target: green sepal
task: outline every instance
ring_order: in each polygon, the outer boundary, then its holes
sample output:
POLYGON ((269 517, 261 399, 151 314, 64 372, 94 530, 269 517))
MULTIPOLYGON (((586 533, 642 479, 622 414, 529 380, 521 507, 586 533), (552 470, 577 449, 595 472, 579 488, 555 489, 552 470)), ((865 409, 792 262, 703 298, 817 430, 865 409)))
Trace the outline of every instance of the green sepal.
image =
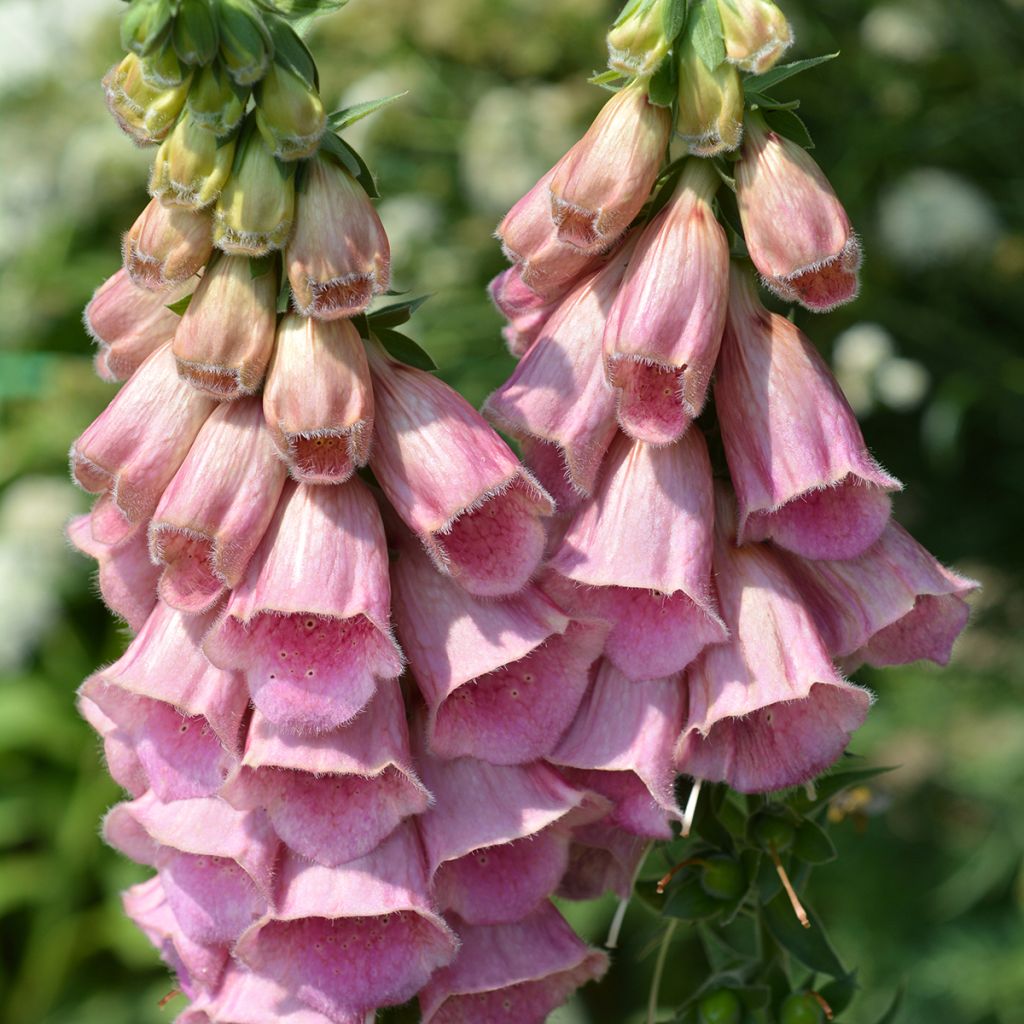
POLYGON ((189 294, 171 304, 167 304, 166 308, 181 317, 188 308, 194 296, 194 292, 189 294))
POLYGON ((326 132, 321 141, 321 151, 332 157, 354 177, 358 180, 370 198, 380 198, 373 176, 365 162, 356 150, 334 133, 326 132))
POLYGON ((386 350, 394 358, 412 367, 427 371, 433 371, 438 368, 432 358, 420 345, 404 334, 387 328, 378 329, 374 327, 371 334, 386 350))
POLYGON ((408 89, 402 92, 378 99, 357 104, 337 110, 329 115, 327 120, 329 128, 334 131, 340 131, 398 100, 408 95, 408 89))
POLYGON ((682 31, 686 24, 688 9, 688 0, 666 0, 662 10, 662 26, 665 37, 671 44, 682 31))
POLYGON ((607 87, 612 83, 616 83, 625 80, 625 76, 619 71, 612 69, 608 69, 603 71, 594 73, 587 81, 591 84, 607 87))
POLYGON ((141 57, 146 56, 162 44, 170 27, 172 12, 169 0, 135 0, 122 17, 120 34, 123 48, 141 57))
POLYGON ((683 880, 673 885, 662 909, 662 915, 689 921, 705 920, 718 916, 726 906, 723 902, 709 895, 701 885, 697 872, 688 874, 683 880))
POLYGON ((796 916, 785 892, 780 892, 762 907, 762 919, 769 932, 779 945, 811 970, 822 973, 834 978, 846 977, 848 973, 829 942, 820 922, 810 909, 805 907, 810 924, 810 928, 804 928, 796 916))
POLYGON ((260 257, 249 259, 250 278, 255 279, 263 276, 271 271, 276 269, 278 257, 278 252, 272 252, 260 257))
POLYGON ((319 76, 315 61, 307 46, 291 25, 283 18, 273 14, 267 14, 265 21, 273 43, 274 62, 298 76, 312 88, 319 90, 319 76))
POLYGON ((286 274, 283 274, 278 294, 277 301, 276 310, 278 314, 285 314, 290 310, 292 294, 290 282, 286 274))
POLYGON ((673 60, 662 60, 658 68, 651 77, 648 84, 648 99, 653 105, 661 107, 672 107, 676 100, 678 91, 677 62, 673 60))
POLYGON ((814 149, 815 145, 805 122, 796 114, 794 109, 783 107, 779 107, 770 111, 765 111, 765 120, 773 130, 808 150, 814 149))
POLYGON ((894 996, 889 1006, 880 1018, 876 1022, 876 1024, 892 1024, 897 1019, 902 1003, 905 991, 905 986, 901 985, 894 994, 894 996))
POLYGON ((723 28, 716 0, 704 0, 699 5, 691 8, 689 29, 695 51, 708 70, 713 73, 726 60, 726 51, 723 28))
POLYGON ((413 299, 383 307, 367 314, 367 319, 370 329, 376 332, 379 328, 390 329, 406 323, 410 320, 414 312, 424 304, 431 296, 425 295, 413 299))
POLYGON ((332 13, 339 10, 347 4, 348 0, 259 0, 260 6, 269 11, 288 19, 295 20, 308 17, 315 17, 332 13))
POLYGON ((219 43, 219 33, 216 20, 208 4, 202 0, 181 0, 181 5, 173 23, 173 40, 175 50, 180 60, 186 64, 204 66, 212 62, 218 53, 219 43))
POLYGON ((761 74, 747 77, 744 81, 745 88, 753 91, 762 93, 783 81, 810 69, 837 58, 841 54, 837 51, 830 54, 805 59, 777 66, 761 74))
POLYGON ((857 971, 855 970, 843 977, 835 979, 819 989, 819 993, 829 1006, 836 1017, 849 1006, 860 986, 857 981, 857 971))
POLYGON ((802 102, 798 99, 784 102, 776 100, 762 93, 745 89, 745 95, 746 105, 752 109, 773 110, 795 110, 799 108, 802 102))
POLYGON ((793 844, 792 851, 796 858, 808 864, 817 865, 828 863, 836 859, 837 853, 835 846, 825 831, 812 821, 806 819, 798 826, 793 844))

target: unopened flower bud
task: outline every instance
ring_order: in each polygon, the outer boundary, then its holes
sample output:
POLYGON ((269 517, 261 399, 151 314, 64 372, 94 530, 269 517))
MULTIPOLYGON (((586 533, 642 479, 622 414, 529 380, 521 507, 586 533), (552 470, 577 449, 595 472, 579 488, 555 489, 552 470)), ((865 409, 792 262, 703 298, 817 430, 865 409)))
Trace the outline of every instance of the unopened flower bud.
POLYGON ((270 271, 254 277, 246 257, 222 256, 208 268, 180 322, 172 346, 179 374, 195 387, 220 399, 230 400, 254 393, 262 383, 273 348, 276 323, 277 273, 270 271))
POLYGON ((182 0, 173 24, 173 42, 175 50, 182 61, 190 65, 208 65, 218 53, 218 34, 217 25, 207 0, 182 0))
POLYGON ((679 73, 677 131, 693 155, 711 157, 737 148, 741 141, 743 128, 744 94, 738 71, 734 65, 724 62, 713 71, 709 70, 693 44, 692 37, 687 37, 681 42, 679 52, 679 73))
POLYGON ((212 252, 210 220, 207 214, 177 207, 166 207, 158 199, 152 199, 123 239, 123 254, 124 266, 132 280, 137 286, 153 291, 161 291, 183 282, 198 272, 206 263, 212 252))
POLYGON ((761 73, 771 68, 791 45, 793 41, 792 29, 781 10, 770 0, 718 0, 720 14, 728 60, 745 71, 761 73))
POLYGON ((169 88, 154 87, 145 81, 141 59, 130 52, 120 63, 109 70, 102 82, 109 110, 124 132, 141 146, 161 141, 170 130, 183 107, 191 78, 184 78, 179 84, 169 88))
POLYGON ((670 131, 670 118, 667 109, 650 104, 643 83, 636 83, 623 89, 608 101, 583 138, 559 164, 551 180, 551 216, 557 228, 558 239, 585 252, 596 252, 609 248, 626 229, 645 202, 661 166, 670 131))
POLYGON ((824 173, 802 147, 770 130, 756 114, 751 120, 741 159, 736 167, 736 195, 749 256, 769 288, 786 301, 796 301, 813 311, 825 312, 856 298, 859 287, 860 244, 847 215, 824 173))
POLYGON ((233 139, 218 140, 216 135, 198 123, 187 110, 171 134, 160 146, 151 172, 149 188, 150 194, 164 202, 199 209, 209 205, 218 197, 230 174, 235 152, 235 143, 233 139))
POLYGON ((139 56, 147 55, 162 43, 170 26, 172 14, 170 0, 135 0, 124 15, 121 26, 121 41, 125 49, 139 56))
POLYGON ((673 40, 666 38, 664 25, 666 0, 629 0, 607 36, 609 67, 629 76, 647 77, 654 73, 668 53, 673 40))
POLYGON ((156 89, 167 89, 180 85, 186 77, 187 71, 182 65, 171 44, 165 44, 163 48, 141 59, 140 66, 143 79, 149 85, 156 89))
POLYGON ((249 130, 240 143, 233 170, 215 206, 213 237, 217 247, 230 254, 258 257, 284 247, 292 232, 295 203, 294 174, 280 166, 258 131, 249 130))
POLYGON ((227 135, 237 127, 243 117, 249 91, 236 85, 221 65, 216 62, 202 69, 188 95, 187 107, 194 121, 219 137, 227 135))
POLYGON ((251 0, 218 0, 217 11, 220 34, 220 55, 231 76, 241 85, 252 85, 259 81, 267 71, 273 51, 273 42, 260 14, 251 0))
POLYGON ((273 64, 256 89, 256 123, 268 145, 278 159, 289 161, 309 157, 315 152, 326 125, 326 115, 317 89, 298 75, 278 64, 273 64))
POLYGON ((297 310, 304 315, 327 319, 347 318, 365 310, 373 296, 387 290, 390 273, 390 248, 383 226, 367 194, 354 178, 331 159, 320 156, 307 165, 304 188, 299 198, 295 232, 287 248, 286 263, 297 310))

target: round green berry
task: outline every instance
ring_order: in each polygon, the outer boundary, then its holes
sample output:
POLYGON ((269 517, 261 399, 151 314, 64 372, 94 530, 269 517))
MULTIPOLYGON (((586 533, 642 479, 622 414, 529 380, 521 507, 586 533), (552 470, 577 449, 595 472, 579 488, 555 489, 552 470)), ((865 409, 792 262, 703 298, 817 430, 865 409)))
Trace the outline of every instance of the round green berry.
POLYGON ((740 898, 746 890, 747 882, 743 869, 738 862, 725 855, 717 855, 707 858, 702 867, 700 877, 701 885, 707 894, 719 900, 730 901, 740 898))
POLYGON ((795 836, 795 829, 789 822, 780 817, 773 815, 766 815, 757 818, 753 826, 753 839, 762 847, 766 849, 774 848, 778 853, 787 849, 793 844, 795 836))
POLYGON ((808 993, 791 993, 781 1005, 780 1016, 780 1024, 823 1024, 825 1017, 823 1009, 817 1000, 808 993))
POLYGON ((706 996, 701 1000, 698 1010, 699 1024, 740 1024, 743 1014, 742 1004, 736 993, 728 989, 721 989, 706 996))

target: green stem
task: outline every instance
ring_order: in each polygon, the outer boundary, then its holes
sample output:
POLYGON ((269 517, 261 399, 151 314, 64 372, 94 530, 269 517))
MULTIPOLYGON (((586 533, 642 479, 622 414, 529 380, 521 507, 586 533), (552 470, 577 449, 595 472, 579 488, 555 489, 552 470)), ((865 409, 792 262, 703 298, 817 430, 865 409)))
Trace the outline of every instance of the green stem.
POLYGON ((647 1024, 656 1024, 660 986, 668 952, 674 932, 678 924, 678 919, 671 919, 667 927, 659 951, 652 980, 648 1003, 647 1024))

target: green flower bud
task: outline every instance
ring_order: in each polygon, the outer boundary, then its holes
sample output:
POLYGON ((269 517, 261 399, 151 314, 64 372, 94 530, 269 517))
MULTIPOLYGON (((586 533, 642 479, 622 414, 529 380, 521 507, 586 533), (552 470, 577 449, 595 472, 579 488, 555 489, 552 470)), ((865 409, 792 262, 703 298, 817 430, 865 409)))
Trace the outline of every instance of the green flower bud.
POLYGON ((150 194, 166 203, 200 209, 212 203, 220 194, 231 172, 235 151, 235 139, 219 140, 216 135, 201 125, 186 111, 170 135, 160 146, 152 169, 149 188, 150 194))
POLYGON ((666 0, 631 0, 623 9, 607 36, 608 60, 609 67, 625 75, 647 77, 653 74, 669 52, 672 41, 666 37, 664 28, 666 0))
POLYGON ((268 30, 258 10, 250 0, 218 0, 217 12, 220 31, 220 51, 223 62, 236 82, 242 85, 252 85, 259 81, 267 71, 273 52, 273 43, 268 30))
POLYGON ((699 1024, 740 1024, 743 1013, 742 1003, 736 993, 728 989, 722 989, 702 998, 698 1008, 698 1018, 699 1024))
POLYGON ((744 70, 759 74, 771 68, 780 58, 793 42, 792 29, 782 12, 771 0, 718 0, 720 14, 728 60, 744 70))
POLYGON ((184 80, 186 73, 172 46, 168 43, 160 49, 141 59, 141 73, 146 84, 156 89, 166 89, 175 87, 181 84, 184 80))
POLYGON ((813 996, 808 993, 791 993, 783 1003, 780 1010, 780 1024, 823 1024, 825 1017, 824 1009, 813 996))
POLYGON ((253 130, 251 121, 239 146, 232 173, 221 193, 214 210, 214 245, 233 255, 261 256, 285 246, 292 232, 295 202, 294 174, 280 165, 258 131, 253 130))
POLYGON ((278 64, 273 64, 256 89, 256 123, 265 140, 277 158, 285 161, 296 160, 311 156, 317 149, 326 124, 326 114, 318 92, 302 78, 278 64))
POLYGON ((201 70, 188 97, 188 108, 195 122, 220 137, 233 132, 242 120, 249 91, 236 86, 220 63, 216 62, 201 70))
POLYGON ((679 47, 679 71, 677 131, 687 144, 691 154, 703 157, 711 157, 737 148, 741 142, 744 105, 744 95, 739 73, 734 65, 724 61, 712 73, 697 52, 691 38, 684 38, 679 47))
POLYGON ((212 11, 205 0, 181 0, 181 4, 173 26, 173 45, 180 59, 187 64, 204 66, 212 62, 217 54, 219 42, 217 24, 212 11))
POLYGON ((108 107, 122 129, 141 146, 161 141, 171 129, 183 106, 189 89, 190 76, 174 87, 165 89, 155 88, 145 82, 140 57, 130 52, 119 64, 110 69, 102 81, 108 107))
POLYGON ((135 0, 124 15, 121 26, 121 39, 123 48, 139 56, 145 56, 154 50, 163 42, 171 21, 171 6, 169 0, 135 0))
POLYGON ((791 823, 776 815, 766 814, 758 817, 753 823, 752 836, 755 842, 764 849, 773 849, 777 852, 783 852, 791 846, 795 837, 795 828, 791 823))
POLYGON ((725 855, 715 855, 706 859, 702 867, 700 878, 701 886, 708 895, 724 901, 732 901, 741 897, 747 888, 747 880, 740 864, 735 860, 725 855))

